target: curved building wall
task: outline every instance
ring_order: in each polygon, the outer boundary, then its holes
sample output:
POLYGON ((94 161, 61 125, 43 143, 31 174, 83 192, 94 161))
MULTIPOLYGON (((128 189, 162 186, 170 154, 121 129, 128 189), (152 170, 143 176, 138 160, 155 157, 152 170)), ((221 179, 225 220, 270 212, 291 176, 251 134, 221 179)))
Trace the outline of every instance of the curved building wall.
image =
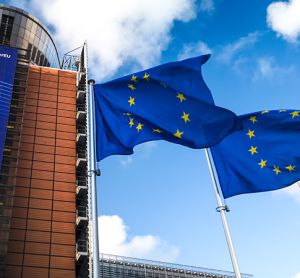
POLYGON ((41 66, 60 68, 60 65, 58 53, 54 43, 48 31, 36 18, 24 11, 18 8, 1 4, 0 5, 0 45, 5 45, 22 49, 29 51, 31 63, 41 66))

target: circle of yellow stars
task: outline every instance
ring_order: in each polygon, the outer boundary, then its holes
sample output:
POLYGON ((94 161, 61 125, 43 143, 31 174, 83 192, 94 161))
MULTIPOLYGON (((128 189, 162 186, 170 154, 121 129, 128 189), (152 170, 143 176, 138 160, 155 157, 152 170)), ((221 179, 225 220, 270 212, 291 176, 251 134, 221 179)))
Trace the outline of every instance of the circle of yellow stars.
MULTIPOLYGON (((135 126, 137 132, 141 132, 144 126, 144 124, 140 123, 135 123, 135 122, 134 118, 130 117, 132 115, 129 113, 124 113, 124 115, 129 116, 128 121, 129 127, 132 128, 135 126)), ((128 89, 133 93, 135 92, 137 88, 136 86, 139 81, 137 75, 133 74, 130 79, 130 83, 127 84, 128 89)), ((184 122, 186 124, 190 122, 191 122, 190 113, 183 111, 181 117, 180 117, 184 122)), ((187 101, 187 97, 181 92, 177 92, 176 99, 177 97, 181 104, 182 103, 186 101, 187 101)), ((130 107, 136 105, 136 98, 132 95, 130 95, 128 100, 129 106, 130 107)), ((183 137, 184 131, 177 129, 173 134, 176 138, 180 139, 183 137)), ((150 80, 150 74, 146 72, 144 74, 140 79, 144 81, 149 82, 150 80)), ((158 133, 158 134, 163 132, 160 128, 156 128, 151 131, 154 133, 158 133)), ((168 86, 160 81, 160 85, 165 88, 168 86)))
MULTIPOLYGON (((251 145, 250 149, 247 150, 250 152, 251 156, 259 154, 258 147, 256 146, 251 145)), ((259 165, 261 169, 268 167, 267 162, 268 164, 268 160, 260 159, 260 162, 257 164, 259 165)), ((272 171, 277 175, 278 175, 282 173, 282 169, 278 166, 277 165, 273 165, 272 171)), ((255 129, 248 129, 248 132, 245 134, 251 139, 255 137, 255 129)), ((296 166, 291 164, 283 168, 287 170, 290 173, 296 170, 296 166)), ((255 125, 258 121, 257 117, 258 116, 254 115, 249 117, 249 121, 255 126, 255 125)), ((300 117, 300 111, 293 111, 289 113, 293 119, 297 117, 300 117)), ((269 110, 263 110, 260 115, 263 115, 269 113, 269 110)), ((277 112, 282 113, 283 113, 288 111, 284 109, 281 109, 277 112)))

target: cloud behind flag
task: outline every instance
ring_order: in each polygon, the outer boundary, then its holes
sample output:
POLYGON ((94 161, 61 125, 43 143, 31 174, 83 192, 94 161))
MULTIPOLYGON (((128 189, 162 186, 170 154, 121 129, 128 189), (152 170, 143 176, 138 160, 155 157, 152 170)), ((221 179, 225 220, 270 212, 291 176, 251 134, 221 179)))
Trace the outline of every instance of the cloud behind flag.
POLYGON ((221 141, 218 145, 211 148, 211 150, 224 198, 246 193, 262 192, 284 188, 292 184, 300 179, 300 111, 296 110, 283 110, 269 111, 267 110, 241 116, 240 117, 243 122, 243 129, 233 132, 221 141))
POLYGON ((209 54, 198 57, 162 65, 105 83, 94 85, 95 100, 97 155, 98 161, 110 155, 117 154, 132 154, 134 146, 143 142, 155 140, 164 140, 194 148, 202 148, 214 145, 230 132, 239 127, 238 118, 233 112, 220 107, 215 106, 211 94, 202 77, 201 66, 208 60, 209 54))

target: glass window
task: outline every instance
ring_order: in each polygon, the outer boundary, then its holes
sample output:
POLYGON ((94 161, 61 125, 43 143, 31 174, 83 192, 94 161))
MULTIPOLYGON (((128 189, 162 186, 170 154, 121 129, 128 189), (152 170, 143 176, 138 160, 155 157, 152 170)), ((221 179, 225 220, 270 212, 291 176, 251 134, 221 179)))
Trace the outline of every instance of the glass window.
POLYGON ((14 22, 16 25, 20 25, 22 16, 20 14, 16 13, 15 15, 15 19, 14 22))
POLYGON ((32 33, 35 34, 37 30, 37 24, 34 22, 33 22, 31 30, 32 33))
POLYGON ((46 36, 46 33, 43 31, 42 30, 41 36, 41 40, 44 41, 46 36))
POLYGON ((28 51, 31 52, 32 50, 32 44, 30 43, 28 43, 28 51))
POLYGON ((33 48, 32 55, 31 59, 34 61, 35 60, 36 52, 37 52, 37 48, 34 46, 33 48))
POLYGON ((40 56, 40 60, 39 64, 43 66, 44 64, 44 58, 45 58, 43 54, 40 56))
POLYGON ((3 9, 0 9, 0 44, 5 44, 27 50, 32 55, 31 58, 36 64, 46 66, 59 67, 59 63, 57 54, 56 49, 50 37, 46 30, 41 26, 32 20, 30 16, 20 14, 20 12, 9 11, 5 11, 5 14, 3 14, 3 9))
POLYGON ((14 34, 11 35, 10 44, 12 46, 16 46, 17 40, 17 34, 12 33, 14 34))
POLYGON ((37 29, 36 36, 40 38, 41 36, 42 30, 40 26, 38 26, 37 29))
POLYGON ((38 46, 38 47, 42 52, 43 48, 43 41, 40 40, 38 46))
POLYGON ((39 38, 35 36, 34 41, 33 45, 34 44, 36 46, 38 46, 39 40, 39 38))
POLYGON ((22 42, 22 47, 23 49, 27 49, 28 47, 28 40, 23 39, 22 42))
POLYGON ((35 36, 34 33, 30 32, 30 35, 29 40, 32 44, 34 41, 35 36))
POLYGON ((39 49, 37 52, 36 59, 35 60, 36 64, 39 64, 39 61, 41 53, 39 49))
POLYGON ((23 38, 19 37, 17 39, 16 47, 21 48, 22 48, 22 39, 23 38))
POLYGON ((25 29, 26 28, 20 27, 19 31, 19 35, 20 37, 24 37, 25 29))
POLYGON ((33 23, 33 21, 29 19, 28 19, 26 24, 26 28, 29 32, 31 30, 33 23))
POLYGON ((13 23, 15 18, 7 15, 3 15, 1 20, 0 27, 0 42, 1 44, 5 44, 9 45, 10 44, 10 40, 12 32, 13 23))
POLYGON ((27 19, 27 17, 23 16, 22 16, 20 24, 24 29, 26 27, 27 19))
POLYGON ((30 35, 30 30, 29 32, 26 28, 24 35, 24 39, 29 41, 30 35))

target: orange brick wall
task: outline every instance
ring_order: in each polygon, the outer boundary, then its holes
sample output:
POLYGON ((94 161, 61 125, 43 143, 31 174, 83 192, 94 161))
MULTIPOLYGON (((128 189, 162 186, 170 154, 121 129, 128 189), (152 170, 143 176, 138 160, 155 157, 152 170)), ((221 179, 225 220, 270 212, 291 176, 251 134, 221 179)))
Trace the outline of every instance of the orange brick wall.
POLYGON ((14 203, 6 266, 6 277, 11 278, 59 277, 70 278, 75 277, 75 213, 76 206, 75 199, 76 167, 76 74, 72 72, 34 66, 31 66, 29 74, 28 87, 21 138, 14 203))

